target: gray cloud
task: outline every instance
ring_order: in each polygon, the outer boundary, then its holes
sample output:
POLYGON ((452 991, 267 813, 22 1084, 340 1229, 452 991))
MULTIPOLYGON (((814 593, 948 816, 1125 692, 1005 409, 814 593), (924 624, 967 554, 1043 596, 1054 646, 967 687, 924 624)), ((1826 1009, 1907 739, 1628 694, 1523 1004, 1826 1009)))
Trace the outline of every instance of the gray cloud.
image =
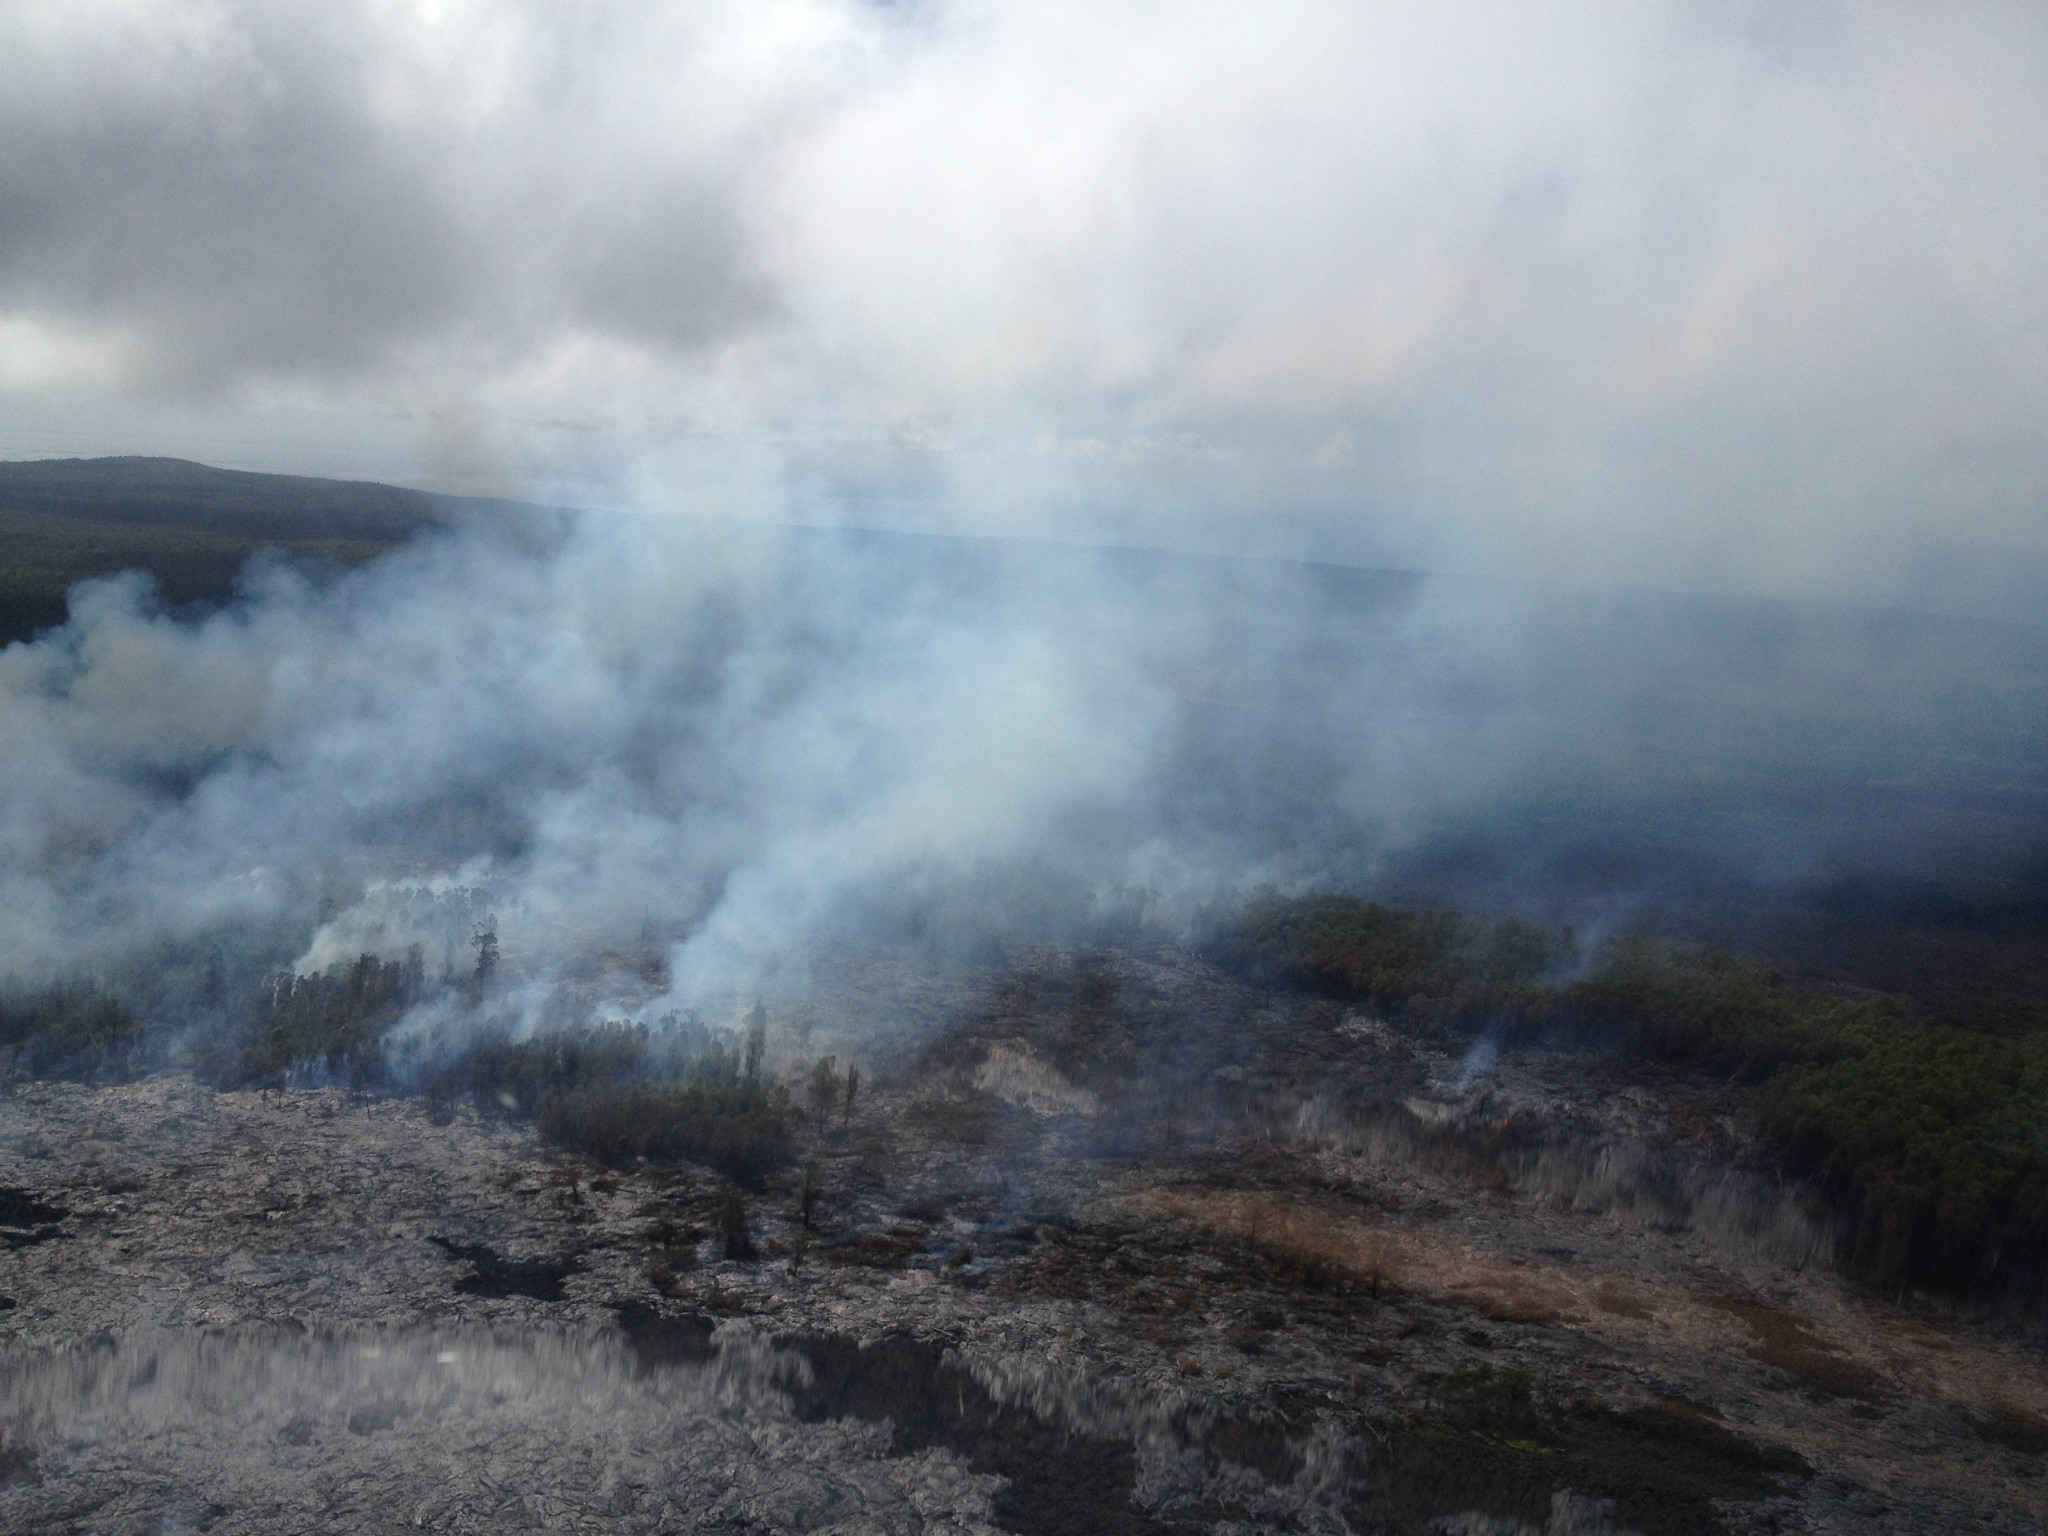
POLYGON ((544 7, 497 7, 433 19, 350 7, 196 4, 11 15, 5 27, 0 303, 16 314, 88 337, 110 330, 125 342, 111 386, 216 393, 259 379, 360 379, 374 392, 392 371, 419 367, 422 349, 445 348, 439 366, 513 367, 581 325, 666 345, 700 343, 727 330, 759 300, 744 289, 730 165, 739 151, 665 134, 671 114, 620 93, 620 50, 659 41, 691 51, 690 28, 612 29, 544 7))
POLYGON ((1745 6, 1205 5, 546 5, 490 0, 414 9, 192 3, 18 10, 0 22, 0 342, 16 452, 68 401, 74 423, 135 396, 204 405, 237 461, 290 469, 308 415, 329 417, 322 444, 356 438, 361 472, 409 477, 388 423, 460 409, 490 423, 508 469, 546 494, 669 506, 742 493, 786 516, 1093 537, 2021 612, 2048 588, 2048 169, 2048 26, 2034 7, 1745 6))
POLYGON ((253 8, 233 26, 199 8, 172 8, 155 18, 14 13, 6 27, 5 171, 0 173, 0 293, 10 309, 89 331, 112 329, 131 337, 131 358, 119 382, 147 388, 216 387, 256 371, 313 371, 374 365, 419 328, 444 320, 467 280, 463 229, 436 184, 441 170, 376 118, 366 97, 374 64, 367 37, 310 7, 294 13, 253 8))

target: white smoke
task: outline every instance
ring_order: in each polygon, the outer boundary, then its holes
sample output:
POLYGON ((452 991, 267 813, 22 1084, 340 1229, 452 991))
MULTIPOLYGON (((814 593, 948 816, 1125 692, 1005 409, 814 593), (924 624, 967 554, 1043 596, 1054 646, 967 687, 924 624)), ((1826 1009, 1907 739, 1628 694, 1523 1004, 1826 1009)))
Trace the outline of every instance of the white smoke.
MULTIPOLYGON (((322 587, 273 564, 253 569, 246 601, 194 624, 153 611, 146 582, 132 575, 81 587, 69 627, 0 655, 0 897, 9 912, 0 969, 29 975, 238 930, 297 932, 302 968, 420 941, 435 964, 494 912, 507 956, 529 972, 657 930, 679 936, 675 985, 684 993, 762 984, 862 890, 920 869, 927 881, 1077 846, 1072 819, 1105 808, 1128 820, 1167 749, 1175 698, 1148 669, 1154 614, 1106 602, 1083 563, 1049 584, 993 549, 971 575, 765 533, 588 518, 538 538, 479 532, 436 537, 322 587)), ((1110 843, 1084 861, 1093 877, 1120 879, 1123 849, 1110 843)))
POLYGON ((565 971, 666 969, 677 1009, 803 991, 808 958, 832 936, 1060 938, 1097 919, 1179 933, 1202 905, 1261 884, 1399 884, 1403 857, 1446 848, 1426 896, 1600 926, 1628 904, 1693 876, 1780 890, 1834 869, 1999 871, 2009 860, 2010 798, 2039 767, 2041 631, 1754 606, 1696 605, 1266 563, 593 515, 443 531, 325 584, 259 560, 238 603, 196 621, 165 615, 133 574, 80 586, 68 626, 0 653, 0 969, 23 981, 219 946, 304 970, 418 944, 430 971, 467 967, 473 931, 494 922, 512 986, 539 1000, 565 971), (1892 784, 1922 786, 1904 812, 1892 784))
POLYGON ((933 530, 1075 537, 1442 569, 1602 576, 1682 587, 1934 604, 1973 614, 2039 612, 2048 572, 2039 490, 2048 460, 2048 23, 2040 6, 1775 3, 1290 0, 1290 4, 810 0, 449 0, 426 7, 361 0, 85 0, 0 10, 0 453, 158 451, 257 467, 523 488, 571 503, 671 505, 674 484, 782 482, 816 492, 815 515, 933 530))

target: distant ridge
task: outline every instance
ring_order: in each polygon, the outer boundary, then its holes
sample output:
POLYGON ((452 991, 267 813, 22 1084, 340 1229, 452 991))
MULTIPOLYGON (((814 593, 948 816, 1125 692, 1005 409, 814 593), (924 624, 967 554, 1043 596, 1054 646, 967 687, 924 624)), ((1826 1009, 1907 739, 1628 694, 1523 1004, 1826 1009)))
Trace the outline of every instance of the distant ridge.
POLYGON ((263 542, 307 540, 398 543, 424 526, 449 522, 454 500, 391 485, 220 469, 175 458, 125 456, 119 457, 0 462, 0 512, 15 511, 99 522, 174 526, 263 542))
POLYGON ((514 504, 482 503, 381 484, 220 469, 174 458, 126 457, 0 461, 0 645, 28 639, 67 620, 69 591, 78 581, 132 569, 151 574, 164 601, 175 608, 220 605, 233 599, 239 574, 252 554, 272 549, 315 571, 357 565, 395 548, 425 528, 448 525, 468 514, 514 510, 514 504))

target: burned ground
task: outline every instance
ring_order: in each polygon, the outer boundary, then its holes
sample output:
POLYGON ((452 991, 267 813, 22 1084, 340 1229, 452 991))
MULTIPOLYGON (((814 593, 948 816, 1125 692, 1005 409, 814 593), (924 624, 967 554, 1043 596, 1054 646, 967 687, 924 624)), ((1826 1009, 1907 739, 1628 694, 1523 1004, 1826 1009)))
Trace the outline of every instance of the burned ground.
POLYGON ((2039 1529, 2048 1382, 2031 1332, 1922 1298, 1871 1295, 1838 1277, 1804 1191, 1775 1181, 1727 1084, 1577 1050, 1504 1047, 1490 1054, 1328 999, 1262 988, 1185 951, 1040 950, 993 971, 935 976, 865 956, 842 1011, 771 1026, 770 1054, 793 1086, 827 1053, 864 1063, 853 1104, 794 1122, 798 1157, 743 1195, 750 1259, 724 1256, 733 1185, 692 1163, 603 1165, 470 1105, 324 1091, 216 1091, 172 1073, 117 1086, 14 1082, 0 1105, 0 1217, 8 1234, 61 1234, 0 1253, 0 1401, 7 1403, 0 1529, 145 1530, 174 1518, 214 1530, 565 1529, 1693 1532, 2039 1529), (893 1053, 861 1051, 874 1019, 889 1019, 893 1053))

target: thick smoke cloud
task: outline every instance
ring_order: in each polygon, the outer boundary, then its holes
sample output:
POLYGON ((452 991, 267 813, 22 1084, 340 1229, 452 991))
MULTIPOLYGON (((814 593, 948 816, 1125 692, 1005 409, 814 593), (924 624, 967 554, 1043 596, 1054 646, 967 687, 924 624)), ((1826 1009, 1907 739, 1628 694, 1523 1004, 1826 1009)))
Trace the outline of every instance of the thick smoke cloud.
POLYGON ((2006 881, 2039 825, 2041 631, 1979 619, 2037 617, 2048 587, 2048 22, 2038 8, 1791 5, 923 4, 93 1, 0 14, 0 453, 152 452, 635 509, 639 513, 444 534, 324 586, 278 566, 252 570, 246 602, 196 624, 161 615, 133 578, 81 589, 67 629, 0 655, 0 971, 26 979, 228 943, 304 968, 419 941, 445 966, 494 912, 510 972, 540 986, 604 955, 664 951, 678 1006, 801 988, 804 957, 835 933, 957 941, 1149 922, 1179 932, 1204 903, 1260 883, 1336 882, 1602 926, 1652 904, 1871 872, 2006 881), (1770 595, 1926 605, 1970 622, 1770 607, 1770 595), (1435 576, 1134 554, 1087 544, 1310 558, 1435 576), (1732 598, 1586 598, 1544 581, 1612 582, 1732 598))
POLYGON ((1206 905, 1262 885, 1345 885, 1526 912, 1593 932, 1654 904, 1786 892, 1841 874, 2008 884, 2048 766, 2039 630, 1742 604, 1590 603, 1540 587, 1013 543, 587 517, 440 533, 325 585, 259 562, 240 603, 198 621, 163 615, 136 575, 81 586, 67 627, 0 653, 0 973, 22 982, 210 954, 307 969, 420 944, 433 967, 466 970, 472 927, 495 917, 508 972, 536 1002, 665 960, 671 992, 657 1004, 721 1014, 756 997, 801 998, 811 958, 833 940, 915 942, 955 955, 1042 937, 1185 935, 1206 905))
POLYGON ((2036 6, 1785 5, 1191 5, 549 4, 478 0, 429 5, 100 2, 0 14, 0 446, 11 452, 171 450, 271 468, 321 468, 525 487, 556 500, 970 531, 1023 533, 1920 604, 2020 617, 2048 590, 2048 142, 2048 24, 2036 6))
MULTIPOLYGON (((140 577, 82 587, 66 630, 0 654, 6 926, 0 968, 23 975, 128 961, 158 940, 188 947, 230 934, 305 944, 307 967, 421 940, 466 941, 471 903, 418 916, 419 894, 470 887, 499 914, 508 957, 529 971, 690 929, 678 985, 720 992, 765 985, 858 896, 883 881, 952 881, 972 865, 1021 861, 1075 846, 1072 818, 1095 806, 1128 823, 1157 760, 1166 702, 1143 675, 1151 645, 1134 612, 1049 586, 1001 556, 948 569, 916 549, 799 548, 771 535, 681 533, 663 524, 605 522, 516 539, 482 532, 443 537, 320 590, 281 567, 254 572, 248 601, 195 626, 155 613, 140 577)), ((1112 875, 1121 850, 1111 846, 1081 874, 1112 875)))

